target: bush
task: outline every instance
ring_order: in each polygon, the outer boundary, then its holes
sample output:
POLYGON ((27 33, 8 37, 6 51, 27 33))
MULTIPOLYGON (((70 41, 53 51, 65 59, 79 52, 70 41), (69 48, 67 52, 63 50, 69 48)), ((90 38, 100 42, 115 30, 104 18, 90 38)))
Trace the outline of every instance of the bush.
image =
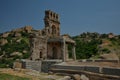
POLYGON ((111 51, 109 49, 105 48, 101 50, 103 51, 102 52, 106 53, 110 53, 111 51))

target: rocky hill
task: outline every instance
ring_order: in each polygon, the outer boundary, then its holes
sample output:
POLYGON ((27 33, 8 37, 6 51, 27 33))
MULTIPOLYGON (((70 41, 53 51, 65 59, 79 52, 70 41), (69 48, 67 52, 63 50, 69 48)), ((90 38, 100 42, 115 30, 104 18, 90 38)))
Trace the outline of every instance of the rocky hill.
MULTIPOLYGON (((101 59, 119 59, 120 57, 120 35, 114 35, 113 33, 105 34, 94 33, 86 32, 88 33, 83 33, 77 36, 70 37, 76 41, 76 49, 77 59, 84 59, 88 58, 101 59)), ((7 32, 0 34, 0 67, 12 67, 13 62, 17 59, 26 59, 30 57, 30 46, 29 39, 31 32, 32 34, 34 33, 39 31, 40 30, 35 30, 30 26, 26 26, 24 27, 7 32)), ((71 58, 71 46, 69 46, 69 52, 71 58)))
POLYGON ((7 32, 0 34, 0 67, 12 67, 13 61, 17 59, 24 59, 29 58, 30 54, 29 50, 30 51, 29 39, 29 35, 33 32, 34 32, 33 28, 30 26, 26 26, 18 29, 17 29, 7 32))
POLYGON ((76 42, 76 49, 77 57, 78 59, 85 58, 90 58, 95 59, 93 58, 98 59, 119 59, 120 57, 120 35, 114 35, 113 33, 105 34, 100 34, 96 32, 92 33, 88 32, 84 33, 83 33, 77 36, 72 37, 76 42))

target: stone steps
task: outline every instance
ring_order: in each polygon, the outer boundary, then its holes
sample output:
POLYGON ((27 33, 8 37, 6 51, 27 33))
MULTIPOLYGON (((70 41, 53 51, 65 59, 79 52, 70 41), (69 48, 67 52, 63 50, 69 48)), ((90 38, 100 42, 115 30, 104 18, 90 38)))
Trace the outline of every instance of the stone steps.
POLYGON ((73 70, 75 72, 79 72, 84 71, 96 73, 101 74, 107 75, 120 76, 120 68, 116 68, 106 67, 92 66, 76 66, 68 65, 70 66, 66 65, 56 65, 58 64, 51 66, 50 70, 52 71, 56 70, 54 71, 59 70, 59 71, 62 70, 69 71, 73 70))

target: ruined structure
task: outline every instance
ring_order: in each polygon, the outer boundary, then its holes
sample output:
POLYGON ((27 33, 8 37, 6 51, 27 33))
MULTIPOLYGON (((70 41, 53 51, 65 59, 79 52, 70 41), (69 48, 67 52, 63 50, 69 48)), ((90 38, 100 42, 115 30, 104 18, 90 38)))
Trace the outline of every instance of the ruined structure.
POLYGON ((73 40, 68 37, 70 36, 65 35, 61 36, 60 33, 60 26, 59 15, 56 13, 52 11, 48 10, 46 10, 45 13, 44 22, 45 26, 44 29, 40 30, 34 34, 32 34, 31 38, 30 36, 31 50, 31 60, 52 59, 60 59, 64 61, 67 61, 68 59, 68 44, 72 45, 72 56, 74 60, 76 60, 75 49, 75 41, 73 41, 73 40))

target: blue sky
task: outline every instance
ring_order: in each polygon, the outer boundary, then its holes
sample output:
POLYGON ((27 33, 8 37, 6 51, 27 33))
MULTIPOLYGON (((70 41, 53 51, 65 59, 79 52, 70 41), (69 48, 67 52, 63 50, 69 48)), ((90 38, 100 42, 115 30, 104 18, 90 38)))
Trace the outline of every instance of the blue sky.
POLYGON ((35 29, 42 29, 44 28, 44 24, 43 20, 44 16, 44 11, 49 9, 50 10, 54 11, 60 15, 61 29, 61 34, 68 33, 66 34, 74 35, 78 35, 83 32, 92 32, 107 33, 112 32, 116 34, 120 34, 120 0, 0 0, 0 33, 3 32, 18 28, 23 27, 26 25, 30 25, 35 29))

